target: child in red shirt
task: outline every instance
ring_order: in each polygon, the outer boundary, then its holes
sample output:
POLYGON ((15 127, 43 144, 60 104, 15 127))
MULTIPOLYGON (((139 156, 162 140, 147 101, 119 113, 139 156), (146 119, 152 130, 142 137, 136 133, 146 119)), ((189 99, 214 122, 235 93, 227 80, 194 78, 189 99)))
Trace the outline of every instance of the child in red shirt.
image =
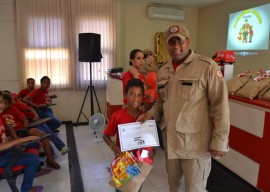
POLYGON ((47 122, 47 124, 51 130, 57 133, 60 131, 58 130, 57 129, 61 126, 61 122, 53 115, 52 109, 48 106, 51 104, 51 99, 56 97, 55 95, 51 96, 49 95, 48 90, 50 86, 50 78, 46 76, 43 76, 40 81, 41 85, 40 88, 36 89, 35 89, 23 99, 24 102, 33 107, 36 111, 39 117, 42 119, 50 117, 52 119, 47 122))
MULTIPOLYGON (((1 111, 0 115, 5 121, 7 125, 11 127, 15 130, 21 130, 29 124, 29 122, 25 115, 20 111, 16 107, 12 106, 13 102, 12 96, 8 93, 4 93, 3 96, 4 107, 2 113, 1 111)), ((54 160, 52 156, 50 145, 48 137, 47 139, 42 140, 43 147, 47 158, 47 165, 55 169, 60 169, 60 165, 54 161, 54 160)), ((36 128, 32 128, 27 131, 29 131, 29 135, 32 135, 40 137, 46 135, 45 133, 41 131, 36 128)), ((16 139, 19 137, 15 134, 11 134, 13 135, 9 135, 14 138, 12 139, 16 139)))
MULTIPOLYGON (((61 151, 62 155, 65 155, 70 150, 64 143, 57 135, 57 134, 52 131, 45 122, 44 124, 38 125, 37 128, 38 129, 43 132, 51 135, 49 138, 54 144, 59 151, 61 151)), ((20 110, 26 117, 30 122, 33 122, 40 119, 38 115, 35 110, 24 103, 22 102, 14 102, 12 106, 20 110)), ((52 147, 51 148, 52 153, 54 153, 54 151, 52 147)))
MULTIPOLYGON (((109 122, 104 131, 103 138, 106 143, 111 149, 114 153, 116 158, 117 157, 121 154, 119 137, 118 130, 118 124, 123 124, 136 122, 138 116, 144 112, 140 110, 141 103, 143 99, 144 95, 144 84, 141 80, 134 78, 127 83, 127 84, 125 88, 125 98, 127 102, 127 104, 126 108, 121 109, 113 113, 111 117, 109 122), (112 141, 111 137, 115 136, 116 134, 116 144, 112 141)), ((153 152, 148 155, 153 158, 155 154, 154 150, 153 152)), ((120 191, 117 188, 116 191, 120 191)))
POLYGON ((18 99, 22 101, 24 97, 30 93, 31 91, 35 89, 35 79, 31 78, 28 78, 27 81, 27 88, 20 90, 20 91, 17 96, 16 99, 18 99))
MULTIPOLYGON (((32 187, 34 178, 40 162, 38 156, 34 154, 28 153, 23 153, 16 163, 16 165, 24 165, 25 167, 24 172, 24 176, 23 181, 21 187, 21 191, 24 192, 33 191, 37 191, 41 192, 43 188, 41 185, 32 187)), ((2 118, 0 116, 0 151, 13 147, 25 142, 37 139, 39 137, 33 136, 26 137, 24 138, 20 138, 15 140, 9 141, 6 134, 6 126, 2 118)), ((0 167, 4 167, 12 160, 13 156, 13 154, 8 152, 1 152, 0 155, 0 167)), ((2 112, 4 108, 3 95, 1 91, 0 92, 0 113, 2 112)))

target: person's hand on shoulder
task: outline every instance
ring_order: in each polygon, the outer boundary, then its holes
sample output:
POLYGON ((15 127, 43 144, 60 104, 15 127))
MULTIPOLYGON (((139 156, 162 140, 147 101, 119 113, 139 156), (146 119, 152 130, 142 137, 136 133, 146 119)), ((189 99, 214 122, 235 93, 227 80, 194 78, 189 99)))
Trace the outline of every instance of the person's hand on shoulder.
POLYGON ((136 68, 132 67, 133 68, 129 69, 129 71, 133 76, 135 78, 139 78, 140 73, 139 72, 136 68))

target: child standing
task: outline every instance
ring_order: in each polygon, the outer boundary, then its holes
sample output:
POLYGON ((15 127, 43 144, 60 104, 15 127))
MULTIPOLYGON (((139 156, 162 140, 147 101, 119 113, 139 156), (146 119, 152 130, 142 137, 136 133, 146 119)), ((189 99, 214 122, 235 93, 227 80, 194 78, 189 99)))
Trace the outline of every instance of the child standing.
MULTIPOLYGON (((42 186, 36 186, 32 187, 34 178, 40 162, 38 156, 34 154, 28 153, 23 153, 19 160, 17 161, 16 165, 25 165, 23 181, 21 187, 21 191, 24 192, 34 192, 38 191, 41 192, 43 188, 42 186)), ((0 151, 13 147, 25 142, 37 139, 39 137, 33 136, 26 137, 24 138, 20 138, 15 140, 9 141, 6 135, 5 123, 4 122, 2 118, 0 116, 0 151)), ((0 167, 5 167, 8 163, 8 162, 12 160, 13 156, 14 155, 8 152, 2 152, 0 155, 0 167)), ((1 91, 0 92, 0 113, 2 112, 4 108, 3 95, 1 91)))
MULTIPOLYGON (((109 122, 104 131, 103 138, 106 143, 111 149, 114 153, 116 158, 117 157, 121 154, 119 137, 118 130, 118 124, 123 124, 136 122, 137 117, 144 112, 140 110, 140 108, 144 95, 144 84, 141 80, 134 78, 129 81, 128 82, 125 88, 125 98, 127 102, 127 104, 126 108, 121 109, 115 112, 111 117, 109 122), (116 144, 112 141, 111 137, 115 136, 116 134, 116 144)), ((155 155, 153 154, 148 154, 153 157, 155 155)), ((120 190, 116 189, 116 192, 120 190)))
MULTIPOLYGON (((61 122, 53 115, 52 109, 49 106, 51 102, 51 98, 49 95, 48 90, 50 86, 50 78, 47 76, 43 76, 40 81, 41 85, 40 88, 36 89, 35 89, 22 100, 32 107, 36 110, 36 111, 39 117, 42 119, 50 117, 52 119, 47 122, 47 124, 51 130, 58 134, 59 130, 56 130, 61 126, 61 122)), ((54 96, 53 96, 54 98, 56 97, 54 96)))

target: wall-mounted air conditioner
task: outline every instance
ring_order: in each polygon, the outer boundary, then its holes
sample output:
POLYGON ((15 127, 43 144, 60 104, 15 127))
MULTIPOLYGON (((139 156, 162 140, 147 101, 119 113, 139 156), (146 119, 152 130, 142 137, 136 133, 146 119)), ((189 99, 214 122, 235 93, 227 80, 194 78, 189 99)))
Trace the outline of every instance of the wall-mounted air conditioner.
POLYGON ((150 5, 147 9, 147 14, 149 18, 160 19, 172 20, 183 21, 185 18, 185 10, 178 8, 163 7, 163 6, 150 5))

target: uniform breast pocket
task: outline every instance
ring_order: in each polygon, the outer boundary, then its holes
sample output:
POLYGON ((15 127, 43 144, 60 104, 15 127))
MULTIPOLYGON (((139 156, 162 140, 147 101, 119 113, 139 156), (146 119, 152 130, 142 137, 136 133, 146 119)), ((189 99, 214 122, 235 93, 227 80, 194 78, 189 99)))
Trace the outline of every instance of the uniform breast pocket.
POLYGON ((199 80, 197 79, 179 79, 179 85, 178 96, 177 98, 181 100, 191 101, 196 99, 199 89, 198 91, 199 80))
POLYGON ((160 98, 161 98, 163 102, 167 100, 168 98, 168 93, 167 86, 166 86, 168 82, 168 80, 162 80, 158 82, 157 81, 157 86, 158 92, 160 96, 160 98))

